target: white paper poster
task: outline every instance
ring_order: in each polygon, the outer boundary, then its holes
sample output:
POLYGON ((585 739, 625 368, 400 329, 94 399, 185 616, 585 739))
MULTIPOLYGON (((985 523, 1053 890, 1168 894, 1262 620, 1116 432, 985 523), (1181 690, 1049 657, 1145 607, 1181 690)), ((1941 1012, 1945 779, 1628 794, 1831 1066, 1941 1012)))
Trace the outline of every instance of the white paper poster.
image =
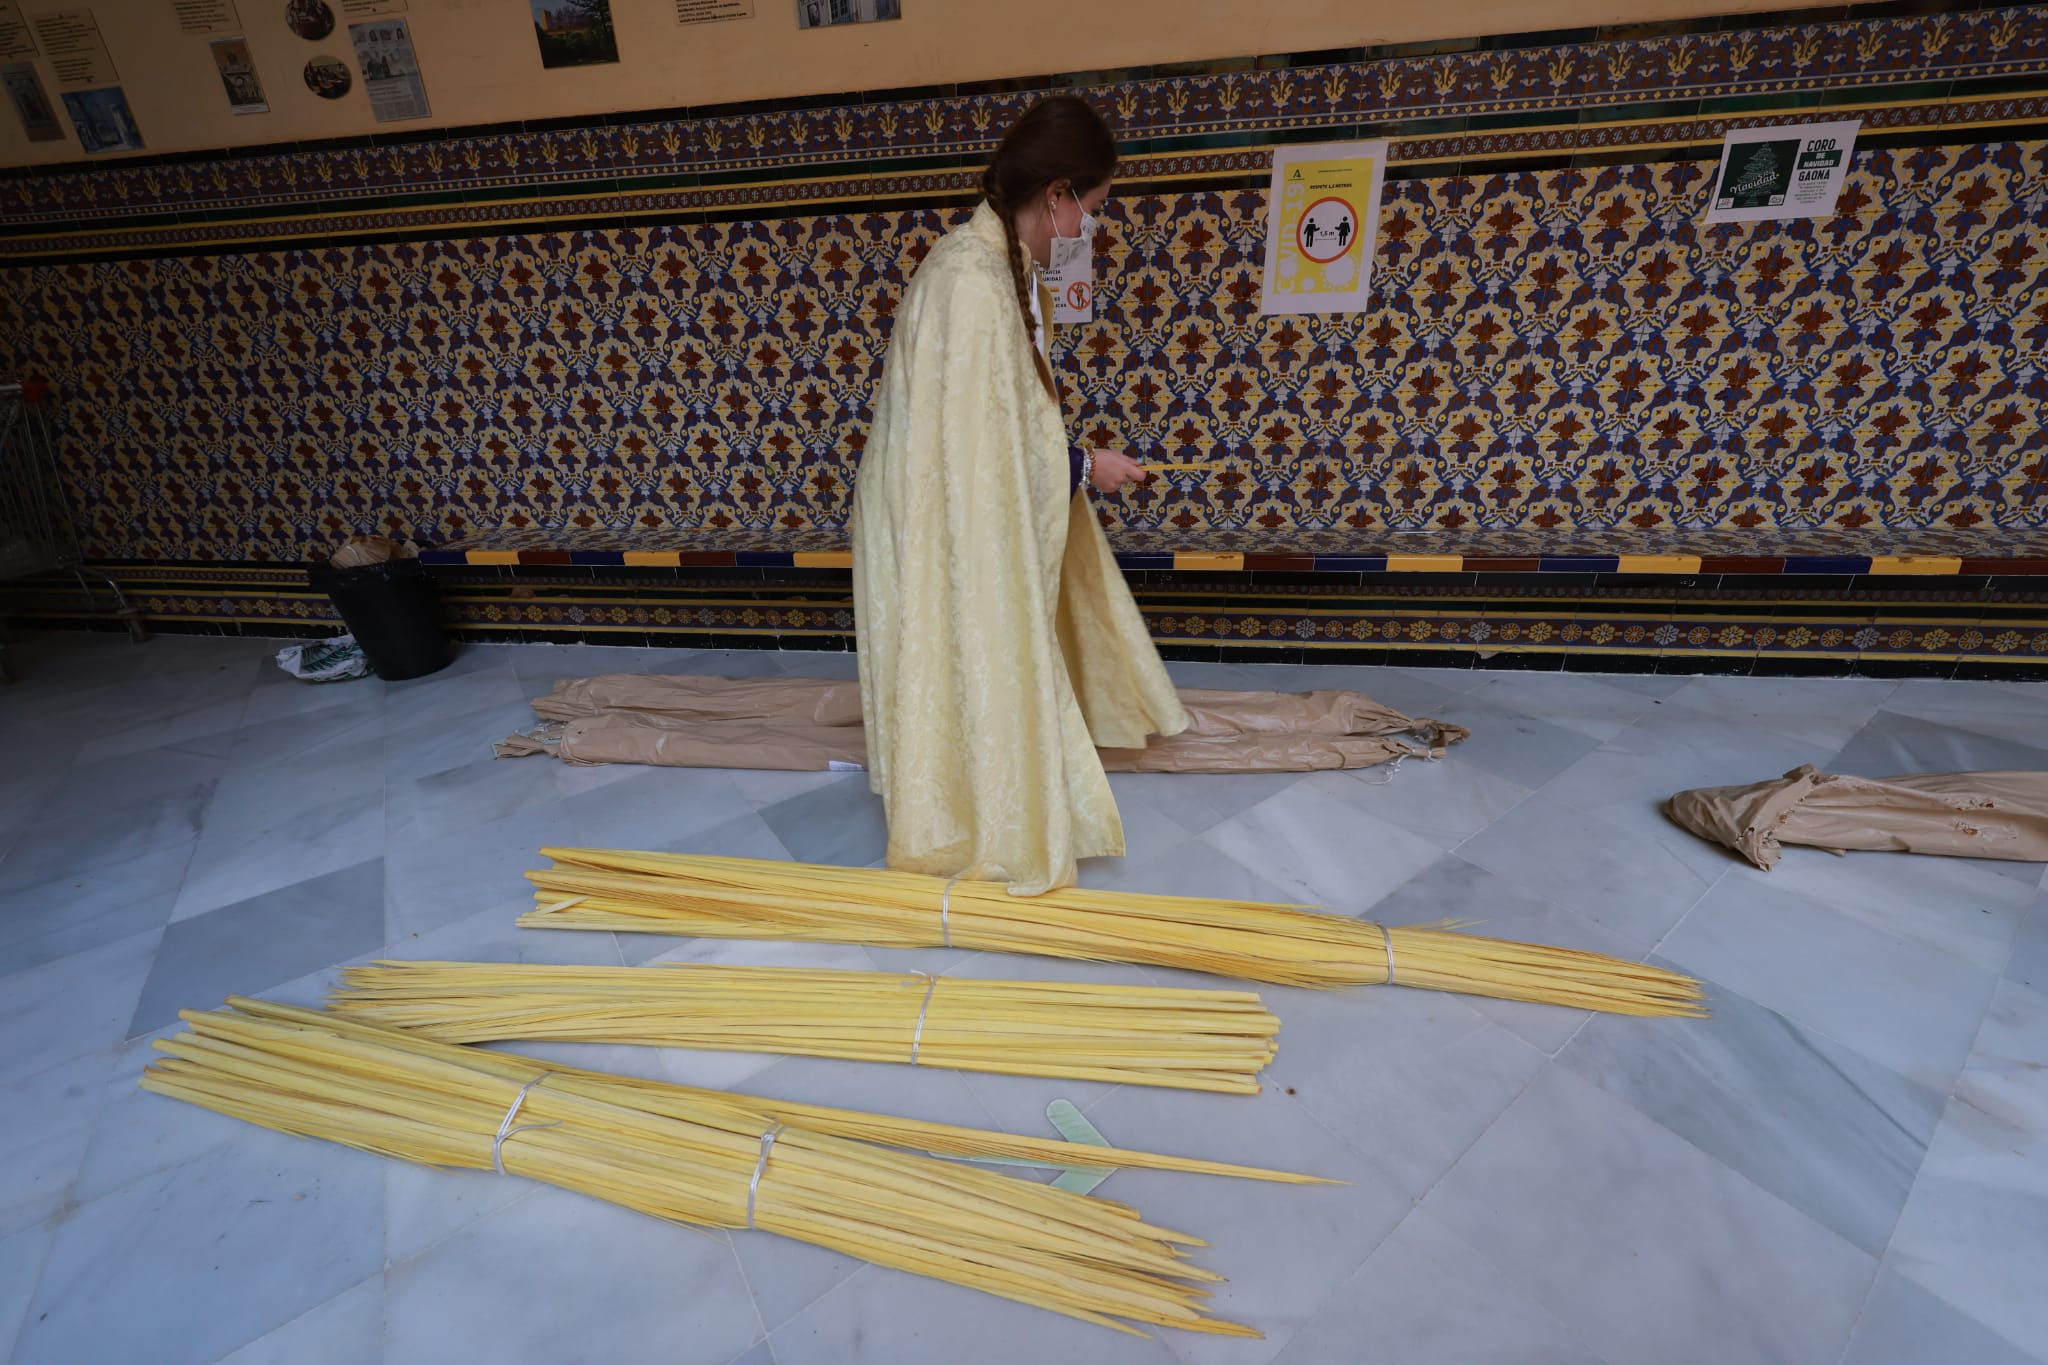
POLYGON ((9 61, 33 57, 38 54, 35 41, 16 0, 0 0, 0 59, 9 61))
POLYGON ((234 0, 173 0, 172 9, 180 31, 192 34, 237 33, 242 27, 234 0))
POLYGON ((1352 312, 1368 307, 1387 143, 1375 141, 1281 147, 1275 151, 1270 192, 1261 312, 1266 315, 1352 312))
POLYGON ((406 19, 388 18, 350 26, 349 32, 375 119, 381 122, 429 117, 430 111, 406 19))
POLYGON ((91 9, 73 9, 38 15, 32 21, 37 40, 50 63, 60 89, 68 90, 111 85, 119 79, 91 9))
POLYGON ((1731 129, 1726 136, 1705 219, 1709 223, 1769 221, 1822 217, 1832 214, 1851 165, 1860 120, 1815 124, 1731 129))

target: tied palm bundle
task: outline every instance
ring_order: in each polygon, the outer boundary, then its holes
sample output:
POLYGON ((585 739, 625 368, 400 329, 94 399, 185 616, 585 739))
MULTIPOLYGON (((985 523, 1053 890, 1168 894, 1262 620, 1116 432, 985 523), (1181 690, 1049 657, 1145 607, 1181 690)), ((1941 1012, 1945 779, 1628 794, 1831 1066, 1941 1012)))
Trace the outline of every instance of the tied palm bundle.
POLYGON ((331 1009, 447 1042, 535 1039, 785 1053, 1235 1093, 1257 1093, 1257 1073, 1274 1057, 1279 1023, 1251 992, 955 979, 838 970, 675 964, 644 967, 570 967, 536 964, 384 962, 345 970, 331 1009))
POLYGON ((436 1048, 388 1031, 335 1025, 311 1012, 271 1014, 183 1012, 189 1031, 153 1045, 168 1056, 145 1071, 143 1088, 274 1129, 425 1164, 522 1175, 676 1222, 714 1228, 757 1228, 1142 1336, 1135 1323, 1254 1338, 1257 1331, 1206 1315, 1203 1301, 1219 1277, 1184 1260, 1199 1239, 1145 1223, 1129 1206, 763 1119, 760 1115, 671 1095, 656 1110, 629 1089, 592 1083, 591 1072, 559 1077, 528 1061, 461 1048, 436 1048))
POLYGON ((1002 885, 881 870, 840 868, 696 855, 546 848, 554 866, 526 874, 536 887, 536 908, 518 921, 524 927, 852 943, 905 948, 945 946, 1177 968, 1269 983, 1320 988, 1391 984, 1632 1015, 1705 1017, 1701 988, 1688 976, 1596 953, 1477 936, 1443 925, 1395 927, 1293 907, 1242 901, 1068 889, 1033 898, 1011 897, 1002 885))

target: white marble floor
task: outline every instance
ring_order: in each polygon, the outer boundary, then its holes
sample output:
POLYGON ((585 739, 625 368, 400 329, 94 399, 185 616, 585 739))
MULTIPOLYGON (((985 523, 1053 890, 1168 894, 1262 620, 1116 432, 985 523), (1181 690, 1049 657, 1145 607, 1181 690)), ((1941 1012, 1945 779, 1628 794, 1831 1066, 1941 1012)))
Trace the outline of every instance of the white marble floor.
POLYGON ((1671 961, 1710 981, 1713 1020, 1644 1022, 1390 988, 1341 995, 1265 990, 1285 1029, 1264 1095, 1242 1099, 757 1056, 554 1048, 601 1067, 1045 1134, 1047 1101, 1073 1098, 1112 1142, 1314 1170, 1352 1183, 1310 1190, 1122 1172, 1102 1192, 1209 1240, 1224 1311, 1266 1331, 1258 1343, 1178 1336, 1143 1342, 757 1234, 700 1235, 517 1180, 422 1170, 264 1132, 136 1091, 152 1036, 233 991, 313 1001, 338 964, 382 956, 618 963, 695 956, 1134 980, 1147 973, 1022 959, 518 932, 523 871, 542 842, 590 842, 866 864, 881 855, 882 823, 861 777, 596 769, 489 756, 554 678, 615 670, 848 672, 851 657, 475 646, 434 679, 311 687, 284 678, 258 641, 43 636, 18 649, 23 680, 0 697, 0 1342, 21 1365, 493 1361, 803 1365, 1032 1362, 1726 1365, 2042 1365, 2048 1344, 2048 907, 2039 866, 1796 851, 1758 875, 1664 823, 1654 803, 1676 787, 1766 778, 1806 760, 1869 775, 1923 767, 2048 767, 2048 688, 1947 682, 1801 681, 1193 665, 1178 673, 1202 685, 1349 686, 1475 732, 1444 762, 1355 775, 1118 778, 1134 855, 1087 880, 1164 892, 1227 890, 1405 921, 1476 918, 1494 932, 1671 961))

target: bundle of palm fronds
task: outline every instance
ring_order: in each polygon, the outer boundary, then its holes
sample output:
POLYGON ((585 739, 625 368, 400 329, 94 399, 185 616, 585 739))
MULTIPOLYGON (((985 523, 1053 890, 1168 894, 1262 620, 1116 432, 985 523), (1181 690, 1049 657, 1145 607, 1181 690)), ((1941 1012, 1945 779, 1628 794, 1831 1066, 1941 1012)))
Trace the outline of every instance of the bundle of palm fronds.
POLYGON ((1130 1333, 1134 1322, 1226 1335, 1258 1336, 1253 1330, 1205 1315, 1203 1283, 1220 1279, 1183 1259, 1196 1238, 1147 1224, 1128 1206, 771 1120, 746 1109, 579 1072, 556 1073, 525 1059, 443 1045, 315 1014, 237 1000, 232 1011, 182 1014, 191 1031, 154 1044, 169 1057, 148 1068, 143 1087, 267 1127, 421 1163, 524 1175, 673 1221, 717 1228, 760 1228, 881 1264, 957 1283, 1130 1333))
POLYGON ((547 847, 553 866, 526 874, 536 887, 536 909, 519 920, 526 927, 761 939, 796 939, 907 948, 946 946, 1180 968, 1263 982, 1314 987, 1391 984, 1645 1016, 1703 1016, 1702 991, 1692 977, 1586 951, 1482 937, 1443 926, 1397 927, 1282 905, 1068 888, 1035 898, 1012 897, 1000 884, 939 879, 915 874, 693 855, 547 847))
POLYGON ((632 967, 416 962, 390 962, 345 970, 332 1009, 448 1042, 545 1039, 797 1054, 1240 1093, 1257 1093, 1257 1074, 1274 1056, 1279 1023, 1251 992, 966 979, 837 970, 684 964, 632 967))

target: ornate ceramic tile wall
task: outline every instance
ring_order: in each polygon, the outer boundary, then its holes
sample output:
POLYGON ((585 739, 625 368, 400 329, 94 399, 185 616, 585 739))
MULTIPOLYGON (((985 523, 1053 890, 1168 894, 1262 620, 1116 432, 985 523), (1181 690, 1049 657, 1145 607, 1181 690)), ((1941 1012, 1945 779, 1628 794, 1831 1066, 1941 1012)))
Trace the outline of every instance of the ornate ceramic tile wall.
MULTIPOLYGON (((1098 243, 1099 319, 1060 340, 1076 428, 1163 462, 1221 459, 1228 469, 1129 496, 1112 519, 1192 548, 1219 531, 2013 528, 2048 526, 2048 440, 2038 415, 2048 392, 2048 142, 1862 152, 1838 216, 1814 223, 1700 229, 1704 168, 1694 162, 1411 180, 1388 185, 1375 309, 1332 319, 1261 319, 1254 311, 1262 194, 1216 191, 1113 199, 1098 243)), ((0 274, 0 345, 65 391, 69 463, 97 558, 296 560, 368 526, 444 540, 503 525, 833 532, 843 525, 871 393, 904 275, 953 213, 911 209, 731 223, 40 266, 0 274)))

